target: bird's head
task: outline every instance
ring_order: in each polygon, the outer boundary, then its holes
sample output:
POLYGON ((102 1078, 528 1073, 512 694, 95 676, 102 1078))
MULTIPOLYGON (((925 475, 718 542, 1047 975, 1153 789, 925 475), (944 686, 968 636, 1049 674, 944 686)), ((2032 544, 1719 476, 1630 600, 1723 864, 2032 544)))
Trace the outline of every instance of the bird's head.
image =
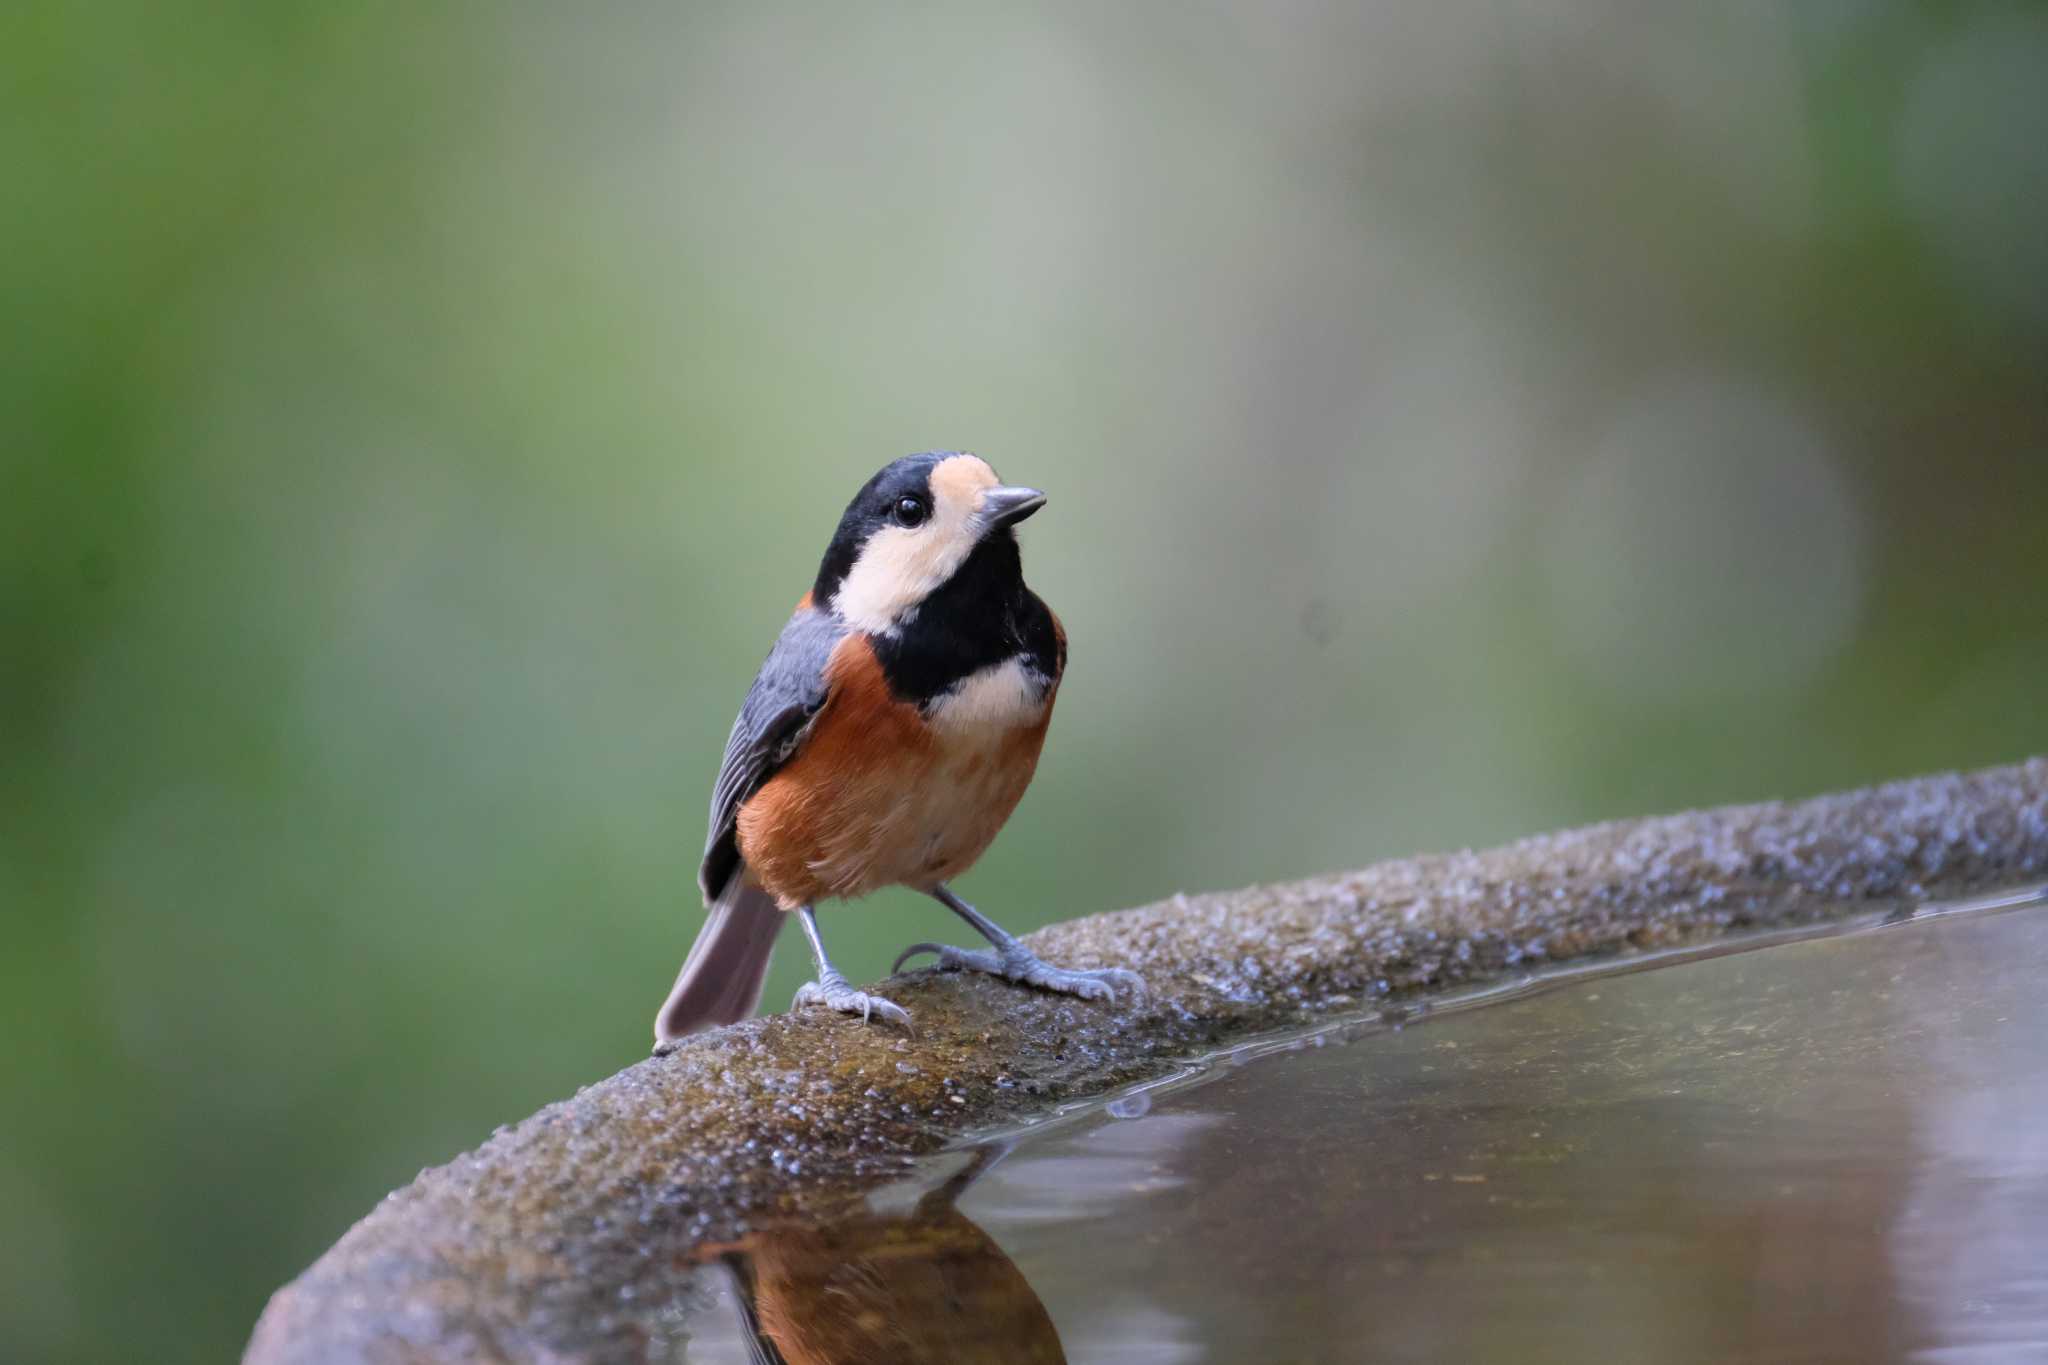
POLYGON ((899 629, 933 593, 954 579, 971 561, 994 578, 1022 580, 1013 528, 1045 503, 1045 495, 1036 489, 1003 485, 986 461, 968 453, 932 452, 895 460, 869 480, 849 504, 822 561, 812 597, 817 606, 836 612, 849 626, 875 635, 899 629))

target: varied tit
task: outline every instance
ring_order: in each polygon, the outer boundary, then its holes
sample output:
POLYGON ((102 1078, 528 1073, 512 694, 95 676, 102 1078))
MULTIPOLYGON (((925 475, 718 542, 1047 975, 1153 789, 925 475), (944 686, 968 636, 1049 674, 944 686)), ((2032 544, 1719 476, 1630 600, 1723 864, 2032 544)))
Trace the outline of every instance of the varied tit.
POLYGON ((982 971, 1048 990, 1099 1000, 1143 985, 1124 969, 1066 970, 1045 963, 947 887, 984 853, 1024 793, 1036 766, 1065 662, 1065 634, 1055 614, 1024 584, 1014 527, 1046 502, 1036 489, 1004 486, 987 463, 972 454, 939 452, 897 459, 868 481, 847 507, 816 576, 756 677, 732 729, 712 796, 708 838, 698 877, 709 914, 654 1025, 658 1052, 691 1032, 747 1017, 755 1008, 784 912, 797 914, 816 960, 817 978, 800 989, 794 1002, 908 1024, 908 1013, 891 1001, 854 989, 828 960, 815 917, 816 904, 900 884, 933 896, 989 940, 987 951, 918 943, 897 959, 933 951, 942 969, 982 971))
POLYGON ((1025 1365, 1064 1365, 1065 1356, 1055 1323, 1020 1270, 995 1241, 956 1207, 960 1194, 1004 1153, 984 1148, 959 1173, 921 1197, 909 1212, 890 1216, 864 1209, 829 1221, 771 1224, 738 1243, 703 1248, 696 1254, 723 1267, 751 1360, 789 1365, 956 1365, 964 1361, 1025 1365))

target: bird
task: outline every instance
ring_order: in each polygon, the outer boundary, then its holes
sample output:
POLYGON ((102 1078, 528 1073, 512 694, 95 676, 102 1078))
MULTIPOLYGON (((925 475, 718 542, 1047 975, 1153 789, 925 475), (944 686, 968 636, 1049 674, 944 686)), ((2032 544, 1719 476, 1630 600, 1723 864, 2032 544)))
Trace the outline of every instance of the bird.
POLYGON ((1025 1275, 988 1233, 955 1207, 961 1192, 1000 1158, 1001 1151, 976 1153, 961 1172, 926 1194, 906 1213, 892 1215, 863 1209, 826 1221, 769 1224, 738 1243, 705 1247, 696 1254, 723 1267, 743 1340, 757 1365, 950 1365, 965 1361, 1003 1362, 1007 1365, 1064 1365, 1065 1355, 1056 1326, 1025 1275))
POLYGON ((1067 969, 1049 964, 949 888, 990 846, 1034 776, 1066 662, 1067 636, 1056 614, 1025 584, 1016 527, 1047 503, 1043 491, 1004 484, 987 461, 968 452, 935 451, 898 458, 871 477, 847 504, 809 589, 782 630, 739 708, 714 785, 698 882, 708 915, 653 1023, 657 1054, 697 1031, 746 1018, 756 1009, 778 930, 792 914, 803 927, 817 970, 792 1003, 910 1026, 909 1013, 890 999, 853 987, 831 962, 819 933, 816 907, 900 885, 931 896, 972 926, 990 945, 977 951, 924 942, 903 950, 892 971, 921 953, 934 953, 940 970, 978 972, 1092 1001, 1143 994, 1143 981, 1127 968, 1067 969))

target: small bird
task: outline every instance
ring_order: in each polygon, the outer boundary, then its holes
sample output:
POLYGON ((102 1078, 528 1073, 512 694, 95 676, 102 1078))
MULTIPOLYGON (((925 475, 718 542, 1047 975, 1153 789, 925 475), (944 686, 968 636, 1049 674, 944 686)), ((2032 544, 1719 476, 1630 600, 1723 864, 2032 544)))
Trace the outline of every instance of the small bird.
POLYGON ((865 1209, 832 1220, 768 1224, 739 1243, 701 1248, 697 1254, 725 1268, 743 1336, 757 1365, 958 1365, 966 1361, 1026 1365, 1065 1365, 1058 1328, 1021 1270, 988 1233, 956 1208, 959 1195, 1005 1153, 1000 1149, 978 1151, 962 1171, 922 1196, 911 1210, 894 1216, 865 1209))
POLYGON ((1025 585, 1015 527, 1047 502, 1038 489, 1003 485, 987 462, 967 452, 933 452, 897 459, 868 480, 847 506, 809 590, 782 631, 741 706, 714 787, 699 882, 708 916, 654 1024, 657 1053, 696 1030, 739 1020, 753 1013, 784 912, 795 912, 811 945, 817 973, 793 1002, 909 1025, 909 1014, 890 1000, 855 989, 828 959, 816 922, 816 904, 902 884, 936 898, 990 942, 986 951, 916 943, 896 960, 931 951, 941 969, 978 971, 1086 999, 1113 999, 1120 988, 1143 991, 1137 974, 1120 968, 1072 971, 1049 965, 947 887, 985 852, 1021 798, 1034 773, 1066 660, 1066 635, 1055 614, 1025 585))

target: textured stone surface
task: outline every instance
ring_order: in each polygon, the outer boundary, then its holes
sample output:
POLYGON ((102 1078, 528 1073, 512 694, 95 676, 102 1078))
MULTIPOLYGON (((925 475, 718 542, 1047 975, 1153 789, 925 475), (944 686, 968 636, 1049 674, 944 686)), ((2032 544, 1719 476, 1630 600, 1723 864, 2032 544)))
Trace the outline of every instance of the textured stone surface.
POLYGON ((1125 965, 1144 974, 1151 995, 1136 1008, 1055 999, 984 979, 913 972, 887 988, 917 1019, 917 1037, 839 1017, 766 1017, 697 1038, 670 1057, 643 1061, 552 1106, 392 1195, 269 1304, 247 1354, 251 1362, 638 1359, 631 1303, 671 1282, 703 1242, 732 1238, 760 1219, 839 1203, 964 1134, 1160 1073, 1189 1054, 1332 1011, 1465 986, 1546 962, 1703 941, 1735 930, 1797 924, 2021 883, 2048 873, 2048 757, 2011 767, 1908 781, 1833 796, 1599 825, 1482 852, 1399 860, 1332 877, 1168 901, 1051 927, 1031 937, 1036 951, 1067 966, 1125 965))

